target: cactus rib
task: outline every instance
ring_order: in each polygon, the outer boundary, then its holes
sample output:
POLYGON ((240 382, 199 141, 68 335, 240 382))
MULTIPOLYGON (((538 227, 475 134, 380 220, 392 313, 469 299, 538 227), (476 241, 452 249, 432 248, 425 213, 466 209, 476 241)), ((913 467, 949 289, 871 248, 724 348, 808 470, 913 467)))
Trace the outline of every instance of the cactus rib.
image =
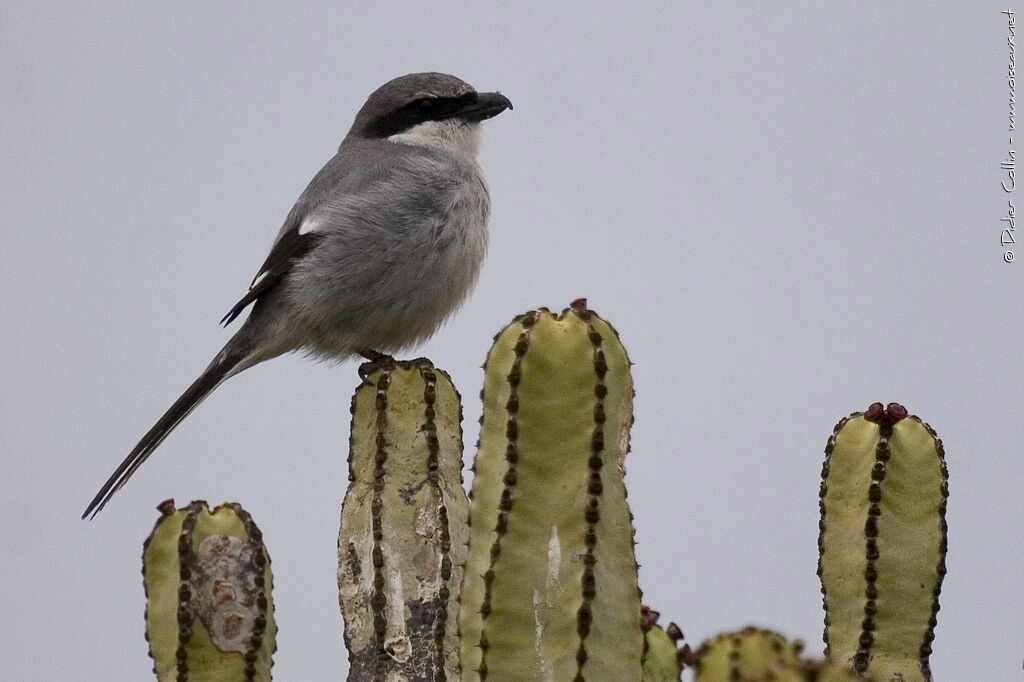
POLYGON ((507 466, 502 480, 504 485, 498 505, 498 510, 494 528, 494 539, 490 549, 488 567, 483 576, 484 586, 484 593, 480 611, 482 621, 479 635, 478 646, 481 652, 479 665, 476 670, 482 680, 486 680, 488 672, 487 661, 488 642, 487 635, 487 620, 491 614, 492 591, 495 575, 496 565, 501 555, 501 542, 508 528, 508 520, 514 500, 514 487, 517 481, 518 446, 517 448, 518 428, 517 416, 519 405, 518 388, 522 375, 522 362, 529 346, 529 334, 537 320, 537 316, 535 312, 523 315, 519 319, 522 329, 513 349, 514 355, 512 366, 507 376, 509 394, 505 407, 507 413, 505 459, 507 466))
MULTIPOLYGON (((387 460, 387 391, 390 384, 390 374, 381 371, 375 388, 376 410, 376 429, 372 495, 371 500, 371 528, 373 543, 371 556, 373 569, 373 593, 371 599, 373 619, 373 638, 371 642, 372 652, 385 652, 385 639, 387 627, 385 583, 383 549, 382 494, 385 482, 385 464, 387 460)), ((384 656, 372 656, 374 679, 382 679, 384 675, 383 668, 387 660, 384 656)))

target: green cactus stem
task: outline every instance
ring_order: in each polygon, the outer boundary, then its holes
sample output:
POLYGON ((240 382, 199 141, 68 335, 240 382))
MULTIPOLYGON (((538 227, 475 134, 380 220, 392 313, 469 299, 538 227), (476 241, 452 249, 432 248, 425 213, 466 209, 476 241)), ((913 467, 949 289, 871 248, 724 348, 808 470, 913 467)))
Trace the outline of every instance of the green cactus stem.
POLYGON ((703 643, 696 651, 695 682, 729 682, 763 680, 773 671, 796 664, 803 646, 802 640, 790 641, 777 632, 750 626, 739 631, 723 633, 703 643))
POLYGON ((271 595, 272 578, 269 559, 260 531, 239 504, 222 504, 210 512, 205 501, 196 501, 177 511, 171 499, 158 506, 161 516, 144 544, 143 571, 147 602, 146 612, 147 636, 157 678, 162 682, 258 682, 269 681, 276 636, 271 595))
POLYGON ((481 427, 471 499, 470 553, 462 589, 460 619, 463 676, 467 681, 544 680, 632 682, 642 678, 643 637, 631 514, 626 499, 623 462, 628 449, 633 390, 628 358, 613 328, 587 308, 582 298, 558 316, 543 308, 520 316, 498 334, 486 360, 481 427))
POLYGON ((836 664, 826 659, 808 660, 804 659, 795 664, 791 664, 770 671, 761 679, 765 682, 872 682, 872 678, 859 675, 853 672, 849 667, 836 664))
POLYGON ((425 360, 398 362, 387 360, 364 365, 360 373, 367 379, 353 395, 349 464, 350 484, 344 500, 338 544, 339 600, 345 623, 345 640, 349 653, 349 681, 405 679, 421 681, 460 680, 457 631, 458 591, 466 558, 468 499, 462 486, 461 401, 448 376, 425 360))
POLYGON ((947 538, 945 515, 948 492, 948 477, 942 444, 930 427, 897 403, 876 403, 863 413, 854 413, 837 424, 826 446, 820 493, 819 575, 821 579, 825 619, 826 655, 862 674, 870 674, 880 681, 921 682, 932 680, 929 662, 945 565, 947 538))
POLYGON ((692 654, 688 645, 678 646, 683 639, 683 633, 675 623, 670 623, 667 629, 658 624, 659 613, 643 605, 641 615, 641 626, 644 633, 644 651, 642 667, 642 682, 679 682, 683 667, 692 661, 692 654))

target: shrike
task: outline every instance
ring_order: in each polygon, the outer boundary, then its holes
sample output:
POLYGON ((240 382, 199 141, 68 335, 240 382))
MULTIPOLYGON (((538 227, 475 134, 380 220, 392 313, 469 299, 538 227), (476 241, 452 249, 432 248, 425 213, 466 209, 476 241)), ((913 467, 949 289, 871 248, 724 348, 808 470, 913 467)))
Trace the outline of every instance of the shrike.
POLYGON ((489 193, 477 158, 480 122, 513 107, 501 93, 481 93, 454 76, 438 73, 416 73, 393 79, 370 94, 334 157, 317 173, 294 205, 247 293, 230 310, 221 322, 229 324, 252 303, 251 314, 199 377, 151 428, 101 488, 82 516, 96 515, 162 441, 219 383, 251 366, 290 351, 301 350, 314 357, 340 360, 356 354, 373 359, 427 340, 466 297, 476 281, 488 242, 489 193))

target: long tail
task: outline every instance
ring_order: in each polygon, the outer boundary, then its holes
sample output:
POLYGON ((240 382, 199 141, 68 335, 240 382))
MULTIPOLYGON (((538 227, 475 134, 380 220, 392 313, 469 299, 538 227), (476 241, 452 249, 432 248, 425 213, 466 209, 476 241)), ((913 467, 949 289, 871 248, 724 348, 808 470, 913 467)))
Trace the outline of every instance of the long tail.
POLYGON ((94 517, 180 422, 187 416, 218 386, 230 376, 255 363, 249 360, 248 344, 241 341, 242 335, 237 333, 218 354, 210 364, 145 435, 104 484, 85 510, 81 518, 94 517))

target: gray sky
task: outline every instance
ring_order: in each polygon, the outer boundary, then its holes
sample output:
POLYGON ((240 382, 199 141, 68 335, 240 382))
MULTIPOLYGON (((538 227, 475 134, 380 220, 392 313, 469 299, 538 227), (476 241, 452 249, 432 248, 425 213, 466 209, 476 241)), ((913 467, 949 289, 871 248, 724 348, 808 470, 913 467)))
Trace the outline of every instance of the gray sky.
POLYGON ((816 4, 695 8, 679 3, 608 3, 572 9, 522 3, 323 7, 300 11, 228 3, 68 4, 7 1, 0 10, 0 205, 6 248, 0 250, 2 518, 0 659, 10 680, 148 680, 140 549, 164 498, 242 501, 261 527, 273 556, 279 637, 277 679, 339 679, 346 664, 335 585, 335 544, 346 473, 349 399, 357 380, 354 361, 333 367, 290 355, 228 381, 175 432, 92 524, 78 518, 102 481, 231 334, 216 323, 247 287, 293 201, 334 150, 369 91, 393 76, 436 69, 510 96, 516 109, 487 123, 482 157, 493 195, 490 253, 474 296, 440 333, 417 351, 449 371, 465 399, 467 466, 476 437, 482 364, 492 336, 514 315, 539 305, 560 309, 580 295, 617 327, 635 365, 636 409, 628 476, 645 600, 683 628, 690 643, 752 622, 775 628, 819 651, 823 616, 815 565, 821 452, 836 420, 875 401, 899 401, 930 423, 944 440, 950 473, 949 555, 932 661, 937 680, 1020 680, 1024 649, 1024 562, 1021 437, 1024 420, 1024 260, 1004 264, 999 220, 1019 194, 1000 189, 1009 142, 1008 20, 992 2, 928 12, 877 5, 870 13, 816 4))

